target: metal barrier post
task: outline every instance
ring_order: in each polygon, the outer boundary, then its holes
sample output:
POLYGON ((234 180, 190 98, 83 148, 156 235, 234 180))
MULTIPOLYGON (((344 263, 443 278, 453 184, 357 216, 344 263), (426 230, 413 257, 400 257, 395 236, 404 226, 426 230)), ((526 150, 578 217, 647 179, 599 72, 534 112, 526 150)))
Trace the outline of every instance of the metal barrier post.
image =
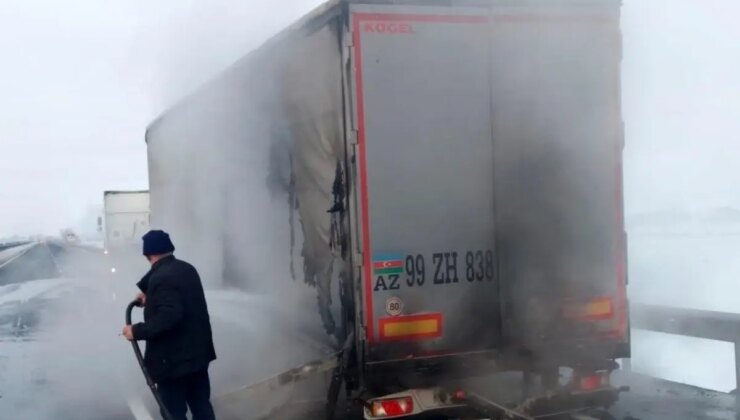
POLYGON ((736 419, 740 420, 740 314, 702 310, 633 303, 630 308, 631 320, 633 328, 719 341, 734 343, 735 359, 736 388, 734 393, 735 403, 736 419))
POLYGON ((736 377, 735 398, 735 403, 736 411, 735 415, 736 419, 740 419, 740 340, 736 339, 734 343, 735 370, 736 377))

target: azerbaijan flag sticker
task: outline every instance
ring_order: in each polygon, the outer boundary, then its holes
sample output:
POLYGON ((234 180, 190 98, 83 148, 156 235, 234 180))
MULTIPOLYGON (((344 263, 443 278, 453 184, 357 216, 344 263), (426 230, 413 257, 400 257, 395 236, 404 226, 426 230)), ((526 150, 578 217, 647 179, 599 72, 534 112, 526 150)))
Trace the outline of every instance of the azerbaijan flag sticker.
POLYGON ((402 274, 404 270, 403 265, 403 256, 399 254, 380 254, 374 256, 373 263, 373 271, 375 275, 381 275, 402 274))

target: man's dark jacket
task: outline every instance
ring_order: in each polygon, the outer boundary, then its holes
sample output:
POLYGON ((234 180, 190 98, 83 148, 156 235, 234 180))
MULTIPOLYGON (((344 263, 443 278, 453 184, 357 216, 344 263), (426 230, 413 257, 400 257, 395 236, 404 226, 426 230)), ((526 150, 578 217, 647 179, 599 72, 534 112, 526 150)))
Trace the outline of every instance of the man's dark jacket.
POLYGON ((210 362, 216 359, 209 316, 203 289, 198 273, 193 266, 172 256, 168 256, 156 262, 137 285, 146 296, 146 303, 144 307, 144 323, 133 325, 133 335, 136 340, 146 340, 145 364, 155 382, 172 379, 202 370, 207 368, 210 362))

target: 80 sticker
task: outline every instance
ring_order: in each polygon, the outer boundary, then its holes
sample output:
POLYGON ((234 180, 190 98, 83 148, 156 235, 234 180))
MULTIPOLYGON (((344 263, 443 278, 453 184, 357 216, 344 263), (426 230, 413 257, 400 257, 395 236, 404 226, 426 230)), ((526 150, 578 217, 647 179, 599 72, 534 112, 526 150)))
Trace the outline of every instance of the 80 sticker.
POLYGON ((396 297, 390 297, 386 302, 386 312, 391 316, 400 316, 403 312, 403 306, 404 308, 403 302, 400 298, 396 297))
POLYGON ((373 263, 374 273, 374 291, 398 290, 402 288, 413 288, 454 284, 459 283, 480 283, 494 281, 494 257, 492 249, 468 251, 461 255, 455 251, 434 253, 426 257, 422 254, 408 255, 404 257, 397 255, 378 260, 373 263))

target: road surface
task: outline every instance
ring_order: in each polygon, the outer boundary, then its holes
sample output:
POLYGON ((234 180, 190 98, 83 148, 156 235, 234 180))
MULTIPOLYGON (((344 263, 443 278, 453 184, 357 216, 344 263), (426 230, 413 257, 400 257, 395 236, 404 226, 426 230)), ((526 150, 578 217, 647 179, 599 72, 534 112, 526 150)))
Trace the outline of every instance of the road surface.
MULTIPOLYGON (((143 266, 134 266, 111 273, 109 260, 99 251, 52 244, 32 244, 29 248, 0 253, 0 261, 14 261, 0 268, 0 418, 45 420, 150 419, 155 410, 128 343, 119 336, 126 304, 136 291, 133 285, 143 266)), ((265 392, 256 392, 236 401, 223 400, 222 395, 311 360, 325 358, 331 351, 324 341, 320 323, 304 319, 298 328, 287 321, 288 315, 278 302, 236 291, 207 291, 219 358, 211 368, 215 405, 220 419, 323 420, 322 398, 328 384, 324 376, 265 392)), ((609 413, 613 419, 640 420, 729 420, 735 418, 733 396, 626 372, 615 372, 614 382, 632 387, 609 413)), ((346 418, 345 411, 340 410, 337 418, 346 418)))

